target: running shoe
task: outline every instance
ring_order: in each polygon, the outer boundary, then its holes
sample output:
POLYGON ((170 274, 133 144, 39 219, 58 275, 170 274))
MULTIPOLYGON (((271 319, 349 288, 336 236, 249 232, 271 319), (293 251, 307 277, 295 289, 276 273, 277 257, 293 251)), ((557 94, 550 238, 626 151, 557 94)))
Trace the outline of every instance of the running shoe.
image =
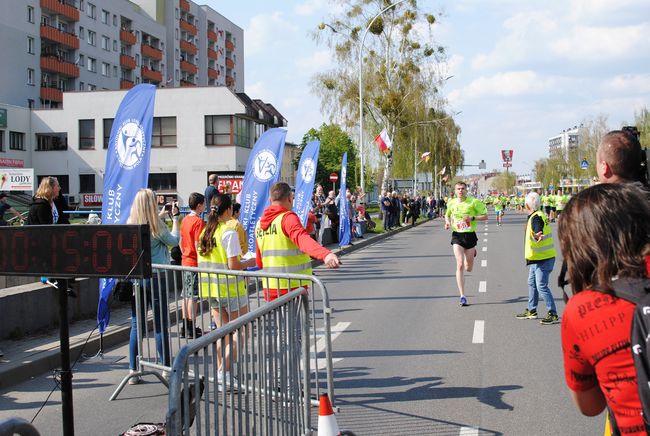
POLYGON ((540 324, 545 325, 550 325, 559 323, 559 316, 555 313, 551 311, 550 310, 546 317, 541 320, 540 319, 540 324))
POLYGON ((531 311, 526 308, 526 309, 523 313, 519 314, 516 315, 516 318, 519 319, 537 319, 538 314, 537 313, 536 311, 531 311))
POLYGON ((214 330, 218 329, 217 328, 217 326, 215 322, 213 321, 212 320, 210 327, 211 331, 214 330))
POLYGON ((468 305, 467 300, 468 299, 464 296, 461 296, 460 299, 459 305, 462 306, 466 306, 468 305))

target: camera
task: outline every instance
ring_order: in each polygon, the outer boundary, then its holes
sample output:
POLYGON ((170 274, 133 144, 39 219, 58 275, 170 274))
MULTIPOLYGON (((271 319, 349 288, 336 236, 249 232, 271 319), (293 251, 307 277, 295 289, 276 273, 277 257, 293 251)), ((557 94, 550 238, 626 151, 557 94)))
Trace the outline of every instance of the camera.
POLYGON ((172 203, 166 203, 164 207, 165 211, 170 212, 172 212, 172 203))

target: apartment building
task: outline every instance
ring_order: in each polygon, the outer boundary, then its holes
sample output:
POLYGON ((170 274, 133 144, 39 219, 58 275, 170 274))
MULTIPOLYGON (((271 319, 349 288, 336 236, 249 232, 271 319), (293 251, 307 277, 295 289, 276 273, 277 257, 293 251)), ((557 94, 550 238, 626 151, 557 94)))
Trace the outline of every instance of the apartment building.
POLYGON ((0 45, 6 61, 0 64, 0 74, 3 78, 3 85, 0 89, 0 102, 31 108, 59 108, 63 101, 63 92, 128 89, 139 83, 153 83, 160 87, 201 86, 226 86, 236 92, 244 92, 243 30, 209 7, 186 0, 114 0, 110 1, 68 0, 0 0, 3 10, 0 20, 0 45))
POLYGON ((548 139, 549 155, 550 158, 559 157, 567 157, 569 151, 578 147, 580 141, 579 126, 563 130, 560 134, 552 137, 548 139))

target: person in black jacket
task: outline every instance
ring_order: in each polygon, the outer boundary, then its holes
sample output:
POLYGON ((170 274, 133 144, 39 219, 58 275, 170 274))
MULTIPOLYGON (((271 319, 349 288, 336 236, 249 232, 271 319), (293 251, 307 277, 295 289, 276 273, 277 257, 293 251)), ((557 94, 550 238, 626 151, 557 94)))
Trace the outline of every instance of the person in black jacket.
POLYGON ((44 177, 41 181, 33 200, 30 206, 27 221, 27 225, 38 225, 55 224, 59 221, 60 213, 54 204, 54 200, 59 194, 61 189, 58 180, 54 177, 44 177))
POLYGON ((70 210, 67 199, 63 194, 61 190, 59 194, 53 201, 55 207, 56 207, 59 214, 59 218, 57 224, 70 224, 69 218, 69 214, 65 213, 70 210))

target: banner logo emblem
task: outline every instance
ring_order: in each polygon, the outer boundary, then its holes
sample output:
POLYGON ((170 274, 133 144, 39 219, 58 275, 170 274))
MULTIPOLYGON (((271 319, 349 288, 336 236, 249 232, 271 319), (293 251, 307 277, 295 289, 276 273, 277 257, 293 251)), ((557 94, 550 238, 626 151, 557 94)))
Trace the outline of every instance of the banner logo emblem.
POLYGON ((277 163, 276 156, 270 151, 265 149, 260 152, 255 156, 254 163, 254 174, 255 178, 261 182, 265 182, 271 179, 275 175, 277 168, 277 163))
POLYGON ((314 179, 315 171, 315 164, 312 158, 307 158, 303 163, 301 170, 301 174, 304 182, 309 183, 314 179))
POLYGON ((145 137, 143 128, 137 120, 129 119, 120 125, 118 133, 116 136, 116 145, 115 149, 121 166, 126 169, 132 169, 138 166, 144 156, 145 150, 145 137))

